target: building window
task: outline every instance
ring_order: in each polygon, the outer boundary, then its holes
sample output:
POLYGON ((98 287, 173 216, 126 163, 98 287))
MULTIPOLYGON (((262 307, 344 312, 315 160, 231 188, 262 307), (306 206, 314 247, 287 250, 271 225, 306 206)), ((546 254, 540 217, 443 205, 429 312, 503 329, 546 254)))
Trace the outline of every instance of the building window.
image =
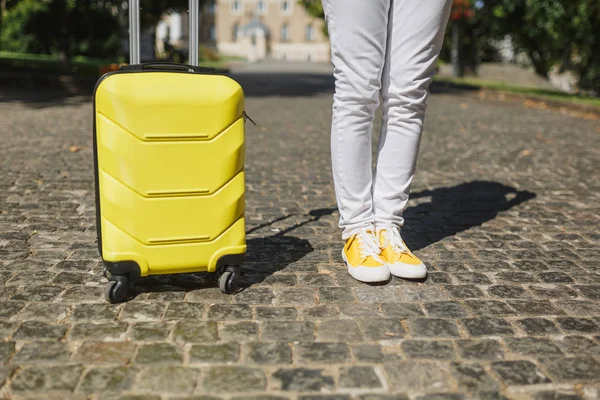
POLYGON ((266 14, 268 10, 267 9, 267 2, 264 0, 258 0, 256 7, 256 9, 257 13, 262 14, 266 14))
POLYGON ((210 40, 214 42, 215 40, 216 42, 216 30, 215 26, 211 26, 209 32, 210 40))
POLYGON ((289 28, 287 23, 284 23, 281 29, 281 41, 288 41, 289 39, 289 28))
POLYGON ((292 9, 293 4, 291 0, 283 0, 281 4, 281 10, 283 14, 287 15, 291 14, 293 10, 292 9))
POLYGON ((239 32, 239 24, 237 23, 235 23, 232 29, 232 41, 234 42, 238 40, 239 32))
POLYGON ((213 14, 215 14, 216 8, 216 4, 215 0, 210 0, 209 2, 208 0, 207 9, 208 13, 213 14))
POLYGON ((306 27, 305 32, 305 40, 308 41, 313 41, 314 39, 314 27, 312 24, 308 24, 306 27))
POLYGON ((243 12, 243 5, 241 0, 234 0, 231 4, 231 9, 233 13, 238 14, 243 12))

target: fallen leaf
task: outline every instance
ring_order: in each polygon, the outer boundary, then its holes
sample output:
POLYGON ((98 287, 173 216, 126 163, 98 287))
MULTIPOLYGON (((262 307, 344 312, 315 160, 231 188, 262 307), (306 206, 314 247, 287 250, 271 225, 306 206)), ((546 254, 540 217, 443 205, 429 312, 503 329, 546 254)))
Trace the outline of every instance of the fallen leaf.
POLYGON ((69 150, 71 151, 69 152, 78 152, 82 149, 78 146, 72 145, 74 146, 71 146, 69 150))
POLYGON ((527 156, 531 154, 531 151, 527 149, 523 150, 520 154, 522 156, 527 156))
POLYGON ((468 109, 469 107, 470 106, 466 103, 461 103, 460 106, 461 109, 468 109))

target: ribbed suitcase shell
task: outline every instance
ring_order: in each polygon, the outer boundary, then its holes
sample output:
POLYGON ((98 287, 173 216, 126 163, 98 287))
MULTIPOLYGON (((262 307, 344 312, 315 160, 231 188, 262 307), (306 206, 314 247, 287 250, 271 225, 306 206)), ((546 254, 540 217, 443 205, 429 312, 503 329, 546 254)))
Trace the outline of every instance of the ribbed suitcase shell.
POLYGON ((244 94, 239 84, 227 76, 192 72, 149 70, 136 71, 120 70, 106 75, 97 85, 94 96, 94 139, 96 182, 96 199, 99 247, 103 260, 108 263, 136 262, 141 276, 190 272, 215 271, 221 259, 226 256, 242 255, 246 252, 245 229, 245 178, 244 173, 245 145, 244 94))

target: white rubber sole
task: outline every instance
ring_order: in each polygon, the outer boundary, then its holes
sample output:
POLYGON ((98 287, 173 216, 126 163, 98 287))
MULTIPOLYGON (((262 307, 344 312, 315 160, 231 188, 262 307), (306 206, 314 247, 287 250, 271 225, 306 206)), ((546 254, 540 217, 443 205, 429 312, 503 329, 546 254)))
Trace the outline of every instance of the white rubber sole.
POLYGON ((390 271, 388 267, 384 265, 380 267, 353 267, 348 264, 346 257, 344 252, 342 250, 342 257, 347 266, 349 274, 355 279, 362 282, 369 283, 386 281, 390 279, 391 275, 390 271))
POLYGON ((426 265, 422 263, 418 265, 412 264, 398 263, 393 264, 388 264, 388 267, 392 275, 400 278, 409 279, 419 279, 427 277, 427 270, 426 265))

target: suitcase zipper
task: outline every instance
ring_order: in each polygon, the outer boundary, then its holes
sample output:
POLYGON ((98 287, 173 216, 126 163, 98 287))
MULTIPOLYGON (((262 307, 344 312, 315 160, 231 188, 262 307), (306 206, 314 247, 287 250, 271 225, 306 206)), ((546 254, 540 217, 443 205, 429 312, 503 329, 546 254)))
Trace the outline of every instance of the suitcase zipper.
POLYGON ((248 115, 244 110, 243 112, 244 119, 245 121, 249 120, 252 124, 254 124, 256 127, 257 125, 248 115))

